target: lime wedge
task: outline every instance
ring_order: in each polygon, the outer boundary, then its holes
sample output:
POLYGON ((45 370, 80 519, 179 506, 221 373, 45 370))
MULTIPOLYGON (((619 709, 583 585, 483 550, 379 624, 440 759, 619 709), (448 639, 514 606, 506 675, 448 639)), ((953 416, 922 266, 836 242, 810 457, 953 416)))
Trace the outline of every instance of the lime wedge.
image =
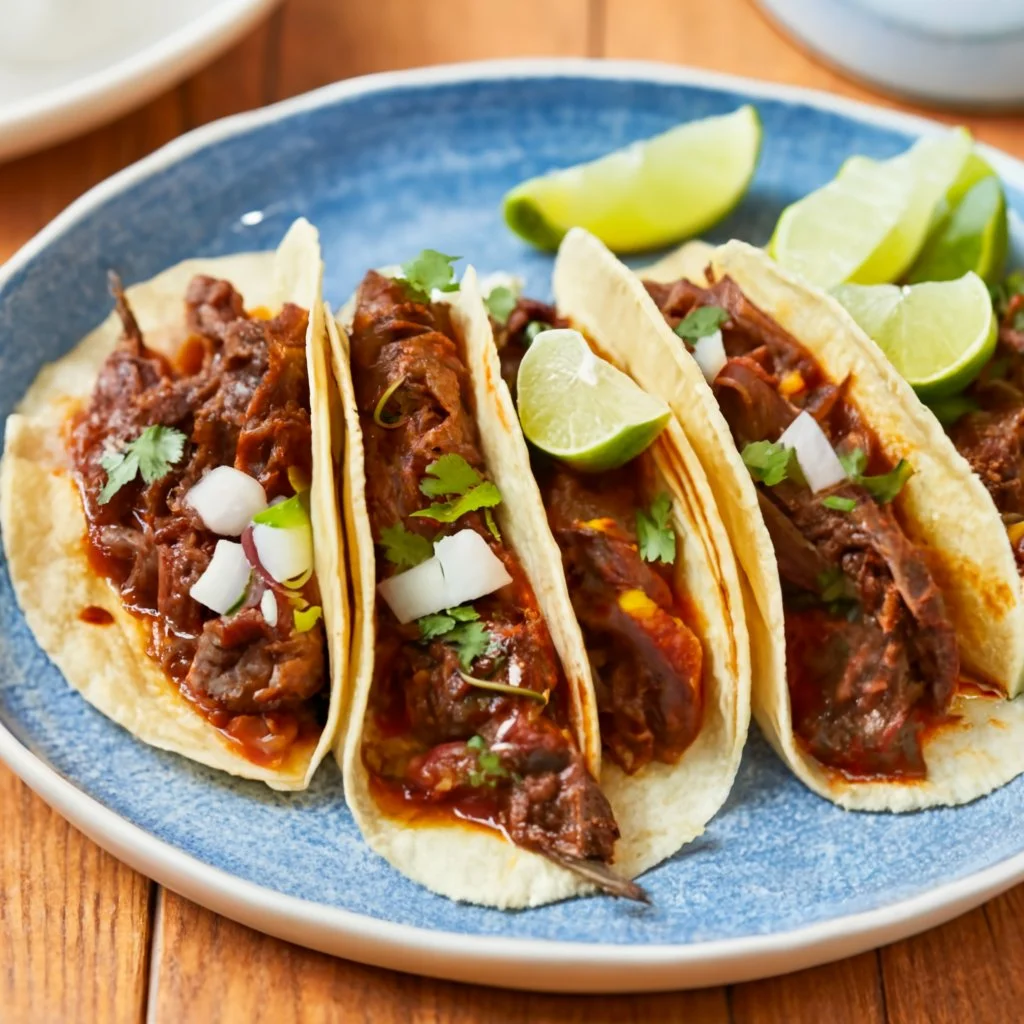
POLYGON ((593 353, 581 333, 570 329, 555 329, 538 333, 520 364, 517 386, 519 416, 525 435, 537 448, 578 469, 597 472, 621 466, 645 450, 664 428, 671 414, 667 404, 640 389, 632 379, 593 353))
POLYGON ((923 399, 932 400, 960 392, 978 373, 994 352, 997 336, 997 322, 988 290, 983 280, 974 272, 953 281, 922 283, 901 288, 893 285, 872 286, 842 285, 833 293, 923 399))
POLYGON ((615 252, 630 252, 664 246, 702 232, 724 217, 742 198, 754 173, 761 145, 761 123, 754 107, 746 105, 729 114, 682 124, 666 132, 615 151, 599 159, 528 180, 512 189, 504 198, 504 215, 509 227, 527 241, 543 249, 555 249, 567 231, 574 226, 586 228, 615 252))
POLYGON ((856 156, 847 161, 834 180, 785 209, 780 217, 768 249, 777 261, 820 287, 831 288, 848 281, 864 284, 885 283, 900 278, 916 257, 951 188, 957 182, 971 154, 971 136, 963 128, 921 139, 903 154, 883 162, 856 156))
POLYGON ((1008 228, 1006 202, 1000 180, 994 175, 976 181, 933 230, 906 278, 912 283, 927 281, 946 281, 958 278, 972 271, 992 285, 1001 278, 1008 249, 1008 228))

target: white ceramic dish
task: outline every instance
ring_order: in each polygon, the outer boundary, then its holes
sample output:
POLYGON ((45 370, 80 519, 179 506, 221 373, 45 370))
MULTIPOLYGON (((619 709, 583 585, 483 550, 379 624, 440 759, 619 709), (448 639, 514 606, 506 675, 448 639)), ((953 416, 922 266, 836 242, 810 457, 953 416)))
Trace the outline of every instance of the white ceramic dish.
POLYGON ((193 72, 255 24, 277 0, 95 0, 0 0, 0 161, 80 133, 141 104, 193 72))

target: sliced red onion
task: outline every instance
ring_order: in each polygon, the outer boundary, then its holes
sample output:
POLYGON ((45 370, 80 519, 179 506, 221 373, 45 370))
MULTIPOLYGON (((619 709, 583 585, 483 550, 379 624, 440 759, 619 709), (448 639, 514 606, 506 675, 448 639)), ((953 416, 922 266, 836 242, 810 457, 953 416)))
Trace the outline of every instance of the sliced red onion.
POLYGON ((720 329, 709 335, 699 338, 694 345, 693 355, 708 383, 712 383, 727 363, 727 357, 724 347, 723 337, 720 329))
POLYGON ((239 536, 245 529, 253 517, 267 507, 266 493, 259 481, 231 466, 217 466, 205 474, 187 493, 184 499, 197 513, 208 530, 223 536, 239 536))
POLYGON ((438 557, 433 557, 416 566, 381 582, 378 587, 381 598, 386 602, 401 624, 405 624, 423 616, 448 608, 444 595, 444 577, 438 557))
POLYGON ((463 529, 453 535, 439 539, 435 544, 435 558, 439 561, 444 579, 444 608, 453 607, 489 594, 512 582, 511 578, 500 559, 496 556, 482 536, 471 529, 463 529))
POLYGON ((313 566, 312 532, 308 525, 289 529, 284 529, 257 523, 252 528, 252 542, 261 565, 277 583, 281 583, 300 576, 313 566))
POLYGON ((220 615, 224 615, 242 601, 252 573, 252 568, 240 543, 220 539, 216 545, 213 556, 205 571, 190 589, 190 594, 193 599, 220 615))
POLYGON ((847 479, 846 473, 828 438, 812 415, 803 410, 781 435, 778 442, 784 447, 794 450, 798 461, 809 486, 815 492, 829 488, 847 479))
POLYGON ((261 613, 268 624, 272 627, 276 626, 278 621, 278 604, 277 597, 274 591, 268 589, 264 591, 259 605, 261 613))

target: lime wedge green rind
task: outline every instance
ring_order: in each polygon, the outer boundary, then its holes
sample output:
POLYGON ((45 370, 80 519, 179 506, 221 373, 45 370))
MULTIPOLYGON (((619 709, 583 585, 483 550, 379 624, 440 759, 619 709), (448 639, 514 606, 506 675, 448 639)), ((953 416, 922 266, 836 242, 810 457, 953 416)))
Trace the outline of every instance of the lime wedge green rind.
POLYGON ((707 230, 731 211, 747 191, 759 158, 762 131, 757 109, 748 105, 726 115, 685 123, 666 132, 615 151, 599 159, 532 178, 513 188, 504 198, 503 211, 508 227, 532 244, 546 250, 555 249, 565 233, 574 226, 586 228, 617 253, 635 252, 668 245, 707 230))
POLYGON ((539 449, 581 471, 602 472, 623 465, 646 449, 664 428, 671 414, 665 403, 641 390, 630 378, 592 352, 582 335, 575 331, 559 329, 539 333, 521 362, 517 383, 519 416, 526 438, 539 449))
POLYGON ((971 136, 963 128, 921 139, 903 154, 883 162, 856 156, 847 161, 833 180, 785 209, 779 220, 768 248, 775 260, 822 288, 833 288, 842 283, 876 284, 892 282, 904 274, 920 251, 930 229, 945 207, 947 196, 962 174, 971 154, 971 136))
POLYGON ((885 353, 900 374, 911 384, 922 399, 933 401, 958 393, 973 380, 993 354, 997 338, 997 323, 987 287, 978 275, 970 272, 959 279, 945 282, 927 282, 901 288, 893 285, 873 286, 843 285, 833 293, 885 353))

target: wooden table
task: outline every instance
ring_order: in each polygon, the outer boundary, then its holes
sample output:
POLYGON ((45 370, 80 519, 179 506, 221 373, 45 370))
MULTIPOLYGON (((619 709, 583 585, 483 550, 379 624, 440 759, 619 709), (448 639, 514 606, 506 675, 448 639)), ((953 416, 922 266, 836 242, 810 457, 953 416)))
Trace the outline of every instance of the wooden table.
MULTIPOLYGON (((252 932, 157 886, 106 854, 52 812, 5 768, 0 767, 0 1016, 3 1022, 177 1022, 404 1021, 689 1021, 698 1024, 817 1024, 1009 1022, 1024 1019, 1024 885, 943 927, 913 939, 836 964, 772 980, 687 993, 641 997, 579 998, 501 992, 421 979, 332 959, 252 932)), ((287 0, 272 18, 211 67, 121 121, 51 150, 0 167, 0 258, 5 258, 85 189, 181 133, 210 120, 353 75, 421 64, 523 55, 609 56, 677 62, 825 89, 895 106, 818 65, 778 34, 746 0, 287 0)), ((980 137, 1024 157, 1024 118, 962 117, 980 137)))

